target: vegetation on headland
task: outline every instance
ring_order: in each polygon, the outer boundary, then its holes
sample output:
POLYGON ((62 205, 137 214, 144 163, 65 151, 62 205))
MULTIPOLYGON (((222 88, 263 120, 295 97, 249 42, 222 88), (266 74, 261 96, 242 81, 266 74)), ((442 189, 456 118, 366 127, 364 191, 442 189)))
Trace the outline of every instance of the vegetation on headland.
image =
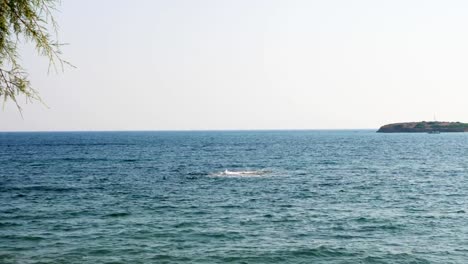
POLYGON ((388 124, 381 127, 379 129, 377 132, 388 133, 403 133, 434 132, 468 132, 468 123, 454 122, 443 122, 433 121, 429 122, 424 121, 420 122, 414 122, 398 123, 388 124))

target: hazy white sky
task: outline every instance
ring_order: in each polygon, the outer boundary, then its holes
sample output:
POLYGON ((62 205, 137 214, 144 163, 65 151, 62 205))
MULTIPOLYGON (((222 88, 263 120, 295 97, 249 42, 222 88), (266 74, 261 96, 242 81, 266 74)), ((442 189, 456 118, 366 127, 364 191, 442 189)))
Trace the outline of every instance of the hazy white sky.
POLYGON ((181 129, 307 129, 338 128, 375 128, 389 122, 432 120, 435 113, 438 120, 468 121, 468 1, 412 0, 325 0, 317 1, 301 0, 168 0, 164 1, 146 0, 64 0, 57 16, 60 26, 60 41, 71 44, 64 48, 65 57, 77 67, 58 74, 47 74, 47 61, 36 56, 33 48, 26 46, 22 52, 23 62, 29 72, 34 87, 39 90, 49 109, 39 103, 24 105, 24 120, 11 102, 0 113, 0 130, 142 130, 181 129))

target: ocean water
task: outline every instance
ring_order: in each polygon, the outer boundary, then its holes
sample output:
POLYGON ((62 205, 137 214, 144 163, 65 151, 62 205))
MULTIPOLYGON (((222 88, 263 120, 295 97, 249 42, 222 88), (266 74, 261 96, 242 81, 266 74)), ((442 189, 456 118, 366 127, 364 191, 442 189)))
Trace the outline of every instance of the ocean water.
POLYGON ((378 134, 372 131, 227 131, 223 132, 164 132, 0 133, 0 263, 468 263, 468 134, 459 133, 435 135, 423 134, 378 134))

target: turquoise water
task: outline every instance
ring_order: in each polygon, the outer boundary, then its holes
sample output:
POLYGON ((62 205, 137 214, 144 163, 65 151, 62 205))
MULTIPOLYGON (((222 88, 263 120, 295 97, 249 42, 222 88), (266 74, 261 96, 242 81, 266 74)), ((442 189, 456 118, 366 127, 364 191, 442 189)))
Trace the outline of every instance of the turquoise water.
POLYGON ((370 131, 253 131, 249 132, 143 132, 57 133, 0 133, 0 263, 468 263, 468 134, 379 134, 370 131))

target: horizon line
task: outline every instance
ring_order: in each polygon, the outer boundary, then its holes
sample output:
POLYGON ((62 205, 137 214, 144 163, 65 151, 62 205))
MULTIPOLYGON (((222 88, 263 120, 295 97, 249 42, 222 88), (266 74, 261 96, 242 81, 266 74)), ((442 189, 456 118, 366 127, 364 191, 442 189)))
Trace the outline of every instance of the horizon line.
POLYGON ((91 132, 89 133, 96 132, 233 132, 266 131, 264 132, 273 131, 348 131, 357 130, 361 131, 370 130, 376 130, 379 128, 328 128, 306 129, 276 129, 271 129, 171 129, 139 130, 0 130, 0 133, 69 133, 80 132, 84 133, 91 132))

